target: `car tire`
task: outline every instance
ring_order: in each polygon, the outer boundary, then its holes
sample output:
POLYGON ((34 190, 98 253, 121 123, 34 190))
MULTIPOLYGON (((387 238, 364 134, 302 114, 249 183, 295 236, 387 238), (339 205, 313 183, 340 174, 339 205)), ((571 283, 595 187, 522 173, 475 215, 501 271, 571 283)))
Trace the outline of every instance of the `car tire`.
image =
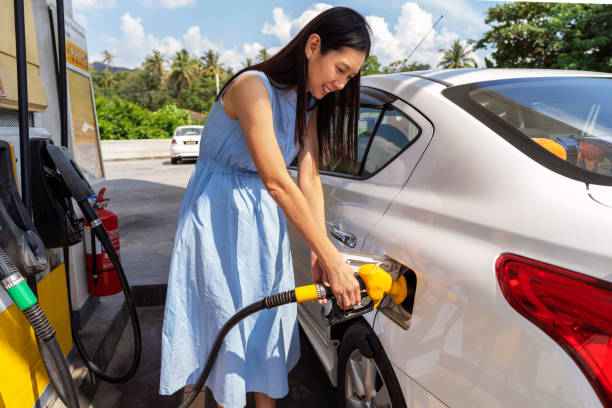
POLYGON ((177 164, 179 160, 178 158, 172 157, 171 160, 171 164, 177 164))
POLYGON ((338 407, 343 408, 366 407, 382 407, 407 408, 401 388, 388 358, 378 338, 367 323, 360 321, 350 326, 344 335, 339 348, 339 359, 337 376, 338 390, 338 407))

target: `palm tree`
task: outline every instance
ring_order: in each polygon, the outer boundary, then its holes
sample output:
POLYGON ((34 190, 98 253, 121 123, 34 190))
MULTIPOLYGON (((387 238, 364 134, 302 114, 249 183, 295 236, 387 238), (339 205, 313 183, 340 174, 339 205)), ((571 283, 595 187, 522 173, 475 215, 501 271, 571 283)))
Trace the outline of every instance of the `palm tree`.
POLYGON ((111 63, 115 56, 115 55, 108 51, 109 50, 104 50, 103 53, 103 63, 104 63, 106 67, 105 70, 108 70, 111 63))
POLYGON ((99 82, 102 88, 113 88, 115 87, 117 82, 113 75, 110 71, 106 70, 100 74, 100 78, 99 82))
POLYGON ((215 78, 216 84, 216 89, 217 95, 219 92, 219 78, 224 76, 225 71, 223 65, 219 63, 219 53, 212 51, 214 50, 209 49, 200 59, 204 66, 203 74, 206 76, 210 76, 215 78))
POLYGON ((249 67, 253 65, 254 65, 253 60, 252 58, 246 58, 244 62, 243 63, 244 67, 249 67))
POLYGON ((471 45, 473 41, 468 41, 465 47, 460 43, 462 42, 457 38, 448 49, 439 49, 439 52, 443 54, 442 60, 438 63, 438 67, 453 69, 451 68, 469 68, 476 67, 476 62, 473 58, 469 56, 473 51, 469 45, 471 45))
POLYGON ((169 81, 174 85, 177 98, 182 89, 189 87, 191 85, 195 72, 195 68, 194 59, 191 58, 187 50, 183 49, 177 52, 173 58, 171 66, 172 70, 169 76, 169 81))
POLYGON ((262 62, 270 58, 271 56, 265 48, 262 48, 259 52, 257 58, 260 62, 262 62))
POLYGON ((165 73, 164 65, 164 58, 159 50, 154 50, 152 55, 146 57, 143 67, 157 82, 159 84, 161 84, 165 73))

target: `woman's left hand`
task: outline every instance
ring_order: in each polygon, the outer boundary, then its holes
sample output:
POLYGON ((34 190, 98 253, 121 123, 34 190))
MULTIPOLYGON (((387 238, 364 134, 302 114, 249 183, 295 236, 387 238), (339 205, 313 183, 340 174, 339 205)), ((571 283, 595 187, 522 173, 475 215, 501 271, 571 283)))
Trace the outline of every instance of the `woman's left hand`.
MULTIPOLYGON (((311 268, 313 280, 314 283, 320 283, 327 287, 330 287, 329 279, 325 270, 321 266, 318 259, 317 255, 311 250, 311 268)), ((329 300, 325 299, 319 299, 318 302, 319 304, 325 303, 329 300)))

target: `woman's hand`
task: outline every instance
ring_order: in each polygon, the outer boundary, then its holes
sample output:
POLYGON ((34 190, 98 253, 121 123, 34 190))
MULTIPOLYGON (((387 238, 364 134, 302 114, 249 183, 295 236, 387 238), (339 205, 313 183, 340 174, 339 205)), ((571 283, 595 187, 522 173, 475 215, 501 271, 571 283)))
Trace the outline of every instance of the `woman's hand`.
POLYGON ((327 269, 327 274, 332 291, 340 308, 345 310, 358 304, 361 300, 359 284, 352 269, 343 259, 339 252, 336 251, 337 255, 333 261, 328 265, 324 265, 324 270, 327 269))
MULTIPOLYGON (((314 283, 318 283, 322 284, 327 287, 330 287, 329 279, 327 273, 319 262, 317 255, 311 250, 311 268, 313 280, 314 283)), ((318 302, 319 304, 325 303, 329 300, 325 299, 319 299, 318 302)))

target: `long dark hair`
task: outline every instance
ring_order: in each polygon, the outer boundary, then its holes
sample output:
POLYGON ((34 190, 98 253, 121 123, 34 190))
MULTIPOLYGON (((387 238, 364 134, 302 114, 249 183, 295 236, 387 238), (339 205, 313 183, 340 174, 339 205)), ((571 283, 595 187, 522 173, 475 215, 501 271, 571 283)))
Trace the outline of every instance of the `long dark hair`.
MULTIPOLYGON (((305 49, 307 41, 311 34, 318 34, 321 39, 321 54, 324 55, 331 50, 339 50, 346 46, 365 53, 367 59, 371 44, 369 27, 363 16, 348 7, 334 7, 323 12, 310 21, 285 47, 269 59, 255 65, 246 67, 238 72, 224 85, 216 99, 222 94, 227 86, 239 75, 246 71, 253 70, 263 71, 280 89, 288 89, 297 86, 296 127, 295 142, 303 149, 306 130, 306 109, 314 107, 307 107, 307 96, 306 87, 308 75, 305 49)), ((341 91, 331 92, 316 103, 318 107, 317 118, 317 129, 319 145, 319 161, 326 164, 330 160, 353 164, 357 162, 357 133, 359 113, 360 77, 359 73, 350 79, 341 91)))

